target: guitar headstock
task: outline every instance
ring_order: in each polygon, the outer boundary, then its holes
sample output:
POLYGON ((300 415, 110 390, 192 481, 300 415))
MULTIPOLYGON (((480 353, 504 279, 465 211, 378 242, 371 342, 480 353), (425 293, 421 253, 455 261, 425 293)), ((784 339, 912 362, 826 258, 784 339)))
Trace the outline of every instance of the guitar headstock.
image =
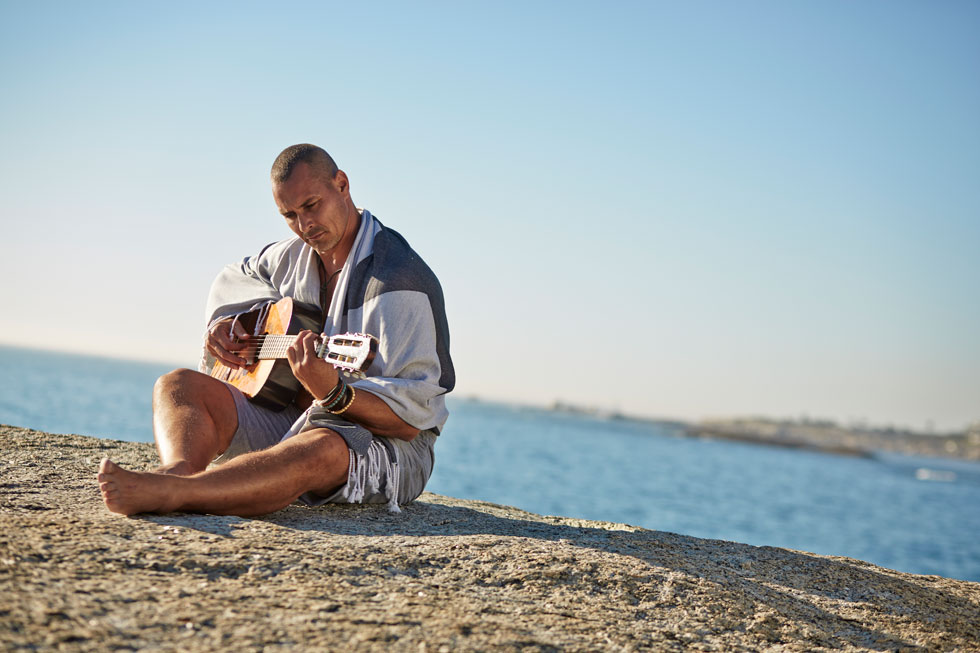
POLYGON ((369 367, 375 356, 377 349, 377 340, 373 335, 357 333, 346 333, 331 336, 322 343, 317 353, 321 357, 332 363, 334 367, 356 377, 363 378, 365 370, 369 367))

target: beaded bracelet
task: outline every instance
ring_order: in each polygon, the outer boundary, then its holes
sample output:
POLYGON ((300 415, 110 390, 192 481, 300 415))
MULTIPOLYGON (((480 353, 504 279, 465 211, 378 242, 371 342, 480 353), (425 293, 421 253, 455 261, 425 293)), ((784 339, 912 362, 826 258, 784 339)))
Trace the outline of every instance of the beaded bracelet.
POLYGON ((343 413, 350 408, 354 401, 356 394, 355 389, 351 386, 347 386, 351 393, 350 400, 340 409, 335 411, 327 409, 329 413, 330 411, 332 414, 339 415, 343 413))
POLYGON ((313 400, 315 405, 329 409, 339 404, 346 391, 347 386, 342 378, 338 378, 338 382, 324 398, 313 400))
POLYGON ((344 391, 344 381, 339 377, 336 385, 330 389, 330 391, 323 398, 314 400, 321 406, 332 402, 344 391))
POLYGON ((327 405, 325 407, 328 411, 343 403, 344 399, 346 395, 346 392, 349 387, 345 382, 342 389, 333 400, 327 405))

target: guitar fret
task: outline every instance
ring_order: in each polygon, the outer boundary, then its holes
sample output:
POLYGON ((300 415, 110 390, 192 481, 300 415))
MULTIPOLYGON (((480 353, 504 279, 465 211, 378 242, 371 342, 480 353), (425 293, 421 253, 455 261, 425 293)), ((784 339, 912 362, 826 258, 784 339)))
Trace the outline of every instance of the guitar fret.
POLYGON ((274 359, 285 358, 287 349, 295 340, 295 336, 276 334, 267 334, 264 338, 260 348, 258 358, 261 359, 274 359))
POLYGON ((286 358, 286 352, 291 344, 295 341, 295 336, 276 334, 270 334, 265 337, 265 341, 260 354, 260 358, 271 359, 286 358))

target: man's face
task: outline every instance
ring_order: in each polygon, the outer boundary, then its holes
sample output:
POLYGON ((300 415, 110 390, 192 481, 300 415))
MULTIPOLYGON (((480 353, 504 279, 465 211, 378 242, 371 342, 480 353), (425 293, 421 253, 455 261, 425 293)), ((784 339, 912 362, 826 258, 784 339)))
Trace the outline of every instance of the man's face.
POLYGON ((350 225, 352 211, 349 199, 349 188, 346 174, 339 170, 333 179, 328 179, 304 162, 296 166, 288 179, 280 184, 273 184, 273 193, 276 204, 291 230, 321 255, 330 254, 340 243, 350 225))

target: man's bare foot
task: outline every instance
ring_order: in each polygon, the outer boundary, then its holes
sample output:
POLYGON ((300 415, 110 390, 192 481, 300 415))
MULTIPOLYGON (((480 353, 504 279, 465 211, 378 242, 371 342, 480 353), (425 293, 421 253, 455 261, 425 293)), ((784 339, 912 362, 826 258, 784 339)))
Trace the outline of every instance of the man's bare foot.
POLYGON ((162 465, 153 470, 153 473, 177 476, 189 476, 201 471, 193 468, 189 462, 185 461, 180 461, 167 465, 162 465))
POLYGON ((174 483, 177 477, 149 472, 135 472, 126 470, 106 458, 101 461, 97 478, 104 503, 110 511, 128 516, 134 514, 147 512, 160 513, 170 512, 176 509, 174 497, 174 483))

